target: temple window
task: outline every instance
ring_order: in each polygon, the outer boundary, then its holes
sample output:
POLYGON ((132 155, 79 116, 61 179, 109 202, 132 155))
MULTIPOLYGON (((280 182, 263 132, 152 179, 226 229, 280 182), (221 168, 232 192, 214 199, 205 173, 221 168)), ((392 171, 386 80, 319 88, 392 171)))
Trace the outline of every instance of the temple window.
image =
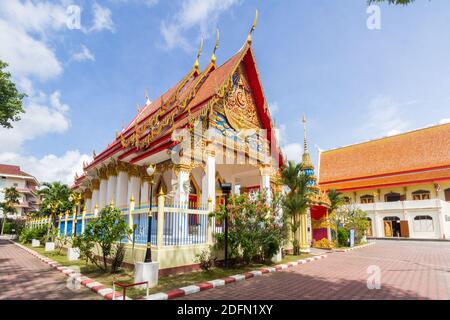
POLYGON ((433 219, 431 216, 425 215, 419 215, 421 216, 416 216, 414 219, 414 231, 417 232, 434 232, 433 219))
POLYGON ((445 201, 450 201, 450 188, 444 190, 445 196, 445 201))
POLYGON ((430 199, 430 191, 424 190, 419 190, 412 192, 413 201, 414 200, 426 200, 430 199))
POLYGON ((391 193, 386 194, 385 197, 385 201, 388 202, 393 202, 400 201, 401 199, 401 195, 398 193, 391 192, 391 193))
POLYGON ((360 197, 361 203, 374 203, 374 196, 372 195, 364 195, 360 197))

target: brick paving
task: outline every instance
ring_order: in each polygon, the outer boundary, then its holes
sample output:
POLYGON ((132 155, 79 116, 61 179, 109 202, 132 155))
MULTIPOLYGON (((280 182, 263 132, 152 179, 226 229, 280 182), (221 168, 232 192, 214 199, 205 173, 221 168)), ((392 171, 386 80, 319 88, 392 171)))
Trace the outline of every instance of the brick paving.
POLYGON ((329 254, 327 259, 320 260, 313 263, 293 267, 287 271, 270 274, 247 281, 240 282, 179 298, 179 300, 214 300, 218 299, 229 300, 233 299, 287 300, 295 299, 300 300, 323 299, 328 300, 351 299, 382 299, 386 300, 411 299, 435 299, 446 300, 450 299, 450 242, 394 241, 386 241, 378 240, 375 245, 344 253, 335 253, 329 254), (369 290, 367 286, 368 272, 368 266, 378 266, 381 271, 381 288, 369 290))
POLYGON ((0 300, 10 299, 19 300, 82 300, 89 299, 102 300, 102 297, 83 287, 75 291, 70 290, 66 286, 67 277, 63 274, 53 269, 46 264, 17 246, 6 240, 0 240, 0 300))

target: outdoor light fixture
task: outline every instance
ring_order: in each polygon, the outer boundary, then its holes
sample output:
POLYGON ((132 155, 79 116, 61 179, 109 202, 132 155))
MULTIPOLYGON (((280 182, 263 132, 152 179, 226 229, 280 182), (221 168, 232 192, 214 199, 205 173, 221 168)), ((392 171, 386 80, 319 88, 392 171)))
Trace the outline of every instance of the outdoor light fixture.
POLYGON ((224 193, 225 200, 224 198, 225 211, 226 215, 225 218, 225 222, 224 243, 224 248, 225 252, 224 253, 224 260, 225 258, 224 264, 226 269, 228 266, 228 215, 227 206, 229 194, 230 194, 232 189, 232 185, 231 183, 227 183, 223 182, 225 183, 221 183, 221 188, 223 195, 224 193))
POLYGON ((147 167, 146 171, 148 176, 148 183, 150 184, 149 193, 149 202, 148 219, 148 223, 147 242, 147 246, 146 251, 145 258, 144 262, 152 262, 151 255, 151 240, 152 218, 152 205, 153 183, 153 176, 156 170, 156 166, 151 164, 147 167))

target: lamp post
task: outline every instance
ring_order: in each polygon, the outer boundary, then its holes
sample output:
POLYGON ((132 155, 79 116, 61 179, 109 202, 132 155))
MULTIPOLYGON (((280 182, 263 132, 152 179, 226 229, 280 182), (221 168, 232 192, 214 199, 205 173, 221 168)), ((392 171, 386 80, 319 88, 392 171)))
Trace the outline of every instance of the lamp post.
POLYGON ((146 170, 148 177, 149 175, 148 182, 150 184, 149 193, 149 202, 148 219, 148 223, 147 242, 147 246, 146 251, 145 258, 144 262, 152 262, 151 255, 151 240, 152 218, 152 206, 153 176, 155 172, 155 166, 150 164, 147 168, 146 170))
POLYGON ((232 188, 232 184, 230 183, 222 183, 221 185, 222 193, 224 194, 225 198, 224 204, 225 206, 225 221, 224 242, 224 251, 225 249, 224 256, 224 262, 225 268, 228 268, 228 212, 227 210, 228 198, 232 188))

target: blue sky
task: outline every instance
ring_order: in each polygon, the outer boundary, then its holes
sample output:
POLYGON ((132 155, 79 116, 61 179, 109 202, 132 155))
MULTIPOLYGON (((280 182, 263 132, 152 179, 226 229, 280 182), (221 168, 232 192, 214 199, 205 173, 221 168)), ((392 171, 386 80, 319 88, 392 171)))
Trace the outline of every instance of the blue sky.
POLYGON ((205 37, 204 53, 199 63, 204 67, 209 60, 214 43, 215 28, 220 28, 221 37, 217 58, 219 65, 236 52, 244 43, 256 9, 261 13, 253 39, 253 45, 267 100, 280 133, 281 144, 290 159, 300 159, 302 141, 301 118, 304 113, 308 119, 310 148, 316 161, 315 146, 326 149, 397 133, 445 121, 449 118, 450 90, 450 1, 418 1, 407 7, 381 5, 380 30, 369 30, 365 22, 368 18, 366 1, 286 0, 280 1, 240 0, 108 0, 95 2, 78 0, 40 1, 11 0, 0 2, 0 58, 9 63, 16 82, 29 96, 25 101, 27 112, 13 130, 0 129, 0 162, 18 164, 42 180, 62 180, 68 183, 84 161, 89 159, 94 149, 98 152, 114 139, 115 133, 135 115, 138 104, 144 104, 145 88, 149 88, 150 99, 154 99, 180 79, 192 67, 200 37, 205 37), (67 24, 67 9, 71 4, 81 8, 81 29, 68 29, 67 24))

